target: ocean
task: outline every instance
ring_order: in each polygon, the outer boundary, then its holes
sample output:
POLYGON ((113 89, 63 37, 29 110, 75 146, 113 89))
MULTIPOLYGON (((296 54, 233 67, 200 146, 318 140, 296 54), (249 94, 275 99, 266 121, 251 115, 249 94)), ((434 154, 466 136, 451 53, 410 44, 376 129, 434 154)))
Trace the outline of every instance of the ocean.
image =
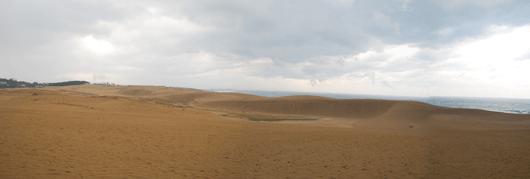
POLYGON ((487 98, 465 97, 419 97, 397 96, 373 95, 344 94, 336 93, 320 93, 298 92, 263 91, 239 90, 218 90, 215 92, 234 92, 269 97, 278 97, 296 95, 307 95, 329 97, 339 99, 373 99, 396 100, 415 101, 424 102, 433 105, 445 107, 479 109, 506 113, 525 114, 530 114, 530 99, 497 98, 487 98))

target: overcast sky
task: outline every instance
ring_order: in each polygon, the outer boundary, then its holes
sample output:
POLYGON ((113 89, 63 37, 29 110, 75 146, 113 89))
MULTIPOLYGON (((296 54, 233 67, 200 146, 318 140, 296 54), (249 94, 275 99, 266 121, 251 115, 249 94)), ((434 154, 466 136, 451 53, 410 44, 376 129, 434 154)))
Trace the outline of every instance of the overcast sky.
POLYGON ((230 88, 234 89, 344 93, 417 96, 454 96, 530 98, 530 1, 494 0, 445 0, 441 1, 415 0, 378 0, 250 1, 207 1, 203 0, 177 1, 19 1, 1 0, 0 5, 0 77, 33 82, 54 82, 72 80, 138 85, 156 85, 210 89, 230 88))

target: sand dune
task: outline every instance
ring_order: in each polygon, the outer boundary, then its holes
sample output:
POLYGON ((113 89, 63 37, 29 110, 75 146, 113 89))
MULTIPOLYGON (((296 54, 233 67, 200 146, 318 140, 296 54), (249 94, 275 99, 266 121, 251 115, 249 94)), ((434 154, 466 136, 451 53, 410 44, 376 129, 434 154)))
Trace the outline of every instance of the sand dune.
POLYGON ((441 107, 414 101, 397 101, 365 99, 355 99, 343 100, 311 96, 293 96, 287 97, 261 99, 220 101, 203 102, 195 106, 206 108, 225 109, 236 111, 244 111, 252 113, 264 113, 294 115, 301 115, 309 117, 322 118, 340 118, 343 126, 347 121, 356 122, 349 124, 353 127, 361 127, 375 129, 398 130, 407 130, 411 126, 416 126, 423 129, 429 128, 460 129, 530 129, 530 115, 509 114, 473 109, 458 109, 441 107))
POLYGON ((269 99, 258 100, 218 101, 202 103, 196 106, 211 108, 218 108, 242 111, 257 112, 286 114, 307 115, 333 117, 368 119, 379 116, 387 112, 396 102, 394 101, 372 100, 345 100, 327 99, 319 97, 307 96, 297 96, 293 97, 285 97, 269 99))
POLYGON ((530 178, 530 115, 507 114, 480 110, 444 108, 413 101, 362 100, 343 100, 311 96, 299 96, 268 98, 244 94, 207 92, 188 89, 146 86, 121 86, 84 85, 79 86, 14 89, 0 89, 0 178, 530 178), (315 121, 253 122, 243 117, 253 115, 274 116, 319 119, 315 121), (224 114, 232 114, 243 118, 232 117, 224 114))

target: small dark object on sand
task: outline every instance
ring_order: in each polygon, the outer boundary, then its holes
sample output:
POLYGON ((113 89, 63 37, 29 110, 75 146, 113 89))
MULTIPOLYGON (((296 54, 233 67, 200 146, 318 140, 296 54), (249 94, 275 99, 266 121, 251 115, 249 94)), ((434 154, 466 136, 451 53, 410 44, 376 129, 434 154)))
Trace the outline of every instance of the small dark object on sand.
POLYGON ((409 128, 413 128, 413 126, 409 126, 409 128))

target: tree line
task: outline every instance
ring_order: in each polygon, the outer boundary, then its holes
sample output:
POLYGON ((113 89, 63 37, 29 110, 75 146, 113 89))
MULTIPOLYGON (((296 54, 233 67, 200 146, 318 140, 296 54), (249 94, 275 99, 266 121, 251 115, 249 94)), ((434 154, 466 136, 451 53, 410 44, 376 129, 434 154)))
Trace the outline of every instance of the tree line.
POLYGON ((0 88, 15 88, 32 87, 36 87, 55 86, 66 86, 77 85, 90 84, 90 82, 84 81, 68 81, 64 82, 48 83, 39 83, 35 82, 31 83, 23 81, 17 81, 17 80, 13 78, 9 79, 4 78, 0 78, 0 88))

